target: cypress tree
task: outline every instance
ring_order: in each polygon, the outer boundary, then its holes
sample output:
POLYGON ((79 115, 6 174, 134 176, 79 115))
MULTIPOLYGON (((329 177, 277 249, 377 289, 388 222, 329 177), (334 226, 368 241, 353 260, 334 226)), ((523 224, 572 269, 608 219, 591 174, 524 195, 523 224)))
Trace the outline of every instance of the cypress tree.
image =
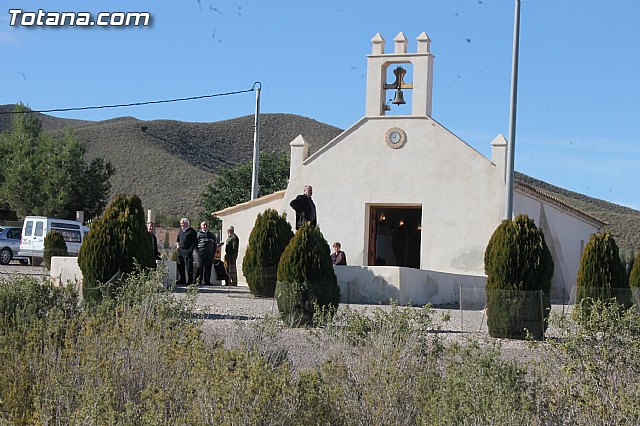
POLYGON ((262 213, 258 214, 253 228, 249 236, 247 249, 243 258, 242 269, 252 294, 261 297, 273 297, 275 292, 278 263, 285 248, 293 236, 291 225, 286 220, 286 214, 280 215, 275 209, 267 209, 262 213))
POLYGON ((47 235, 44 240, 44 255, 43 253, 44 264, 47 269, 51 269, 51 256, 68 256, 68 250, 65 241, 63 237, 60 233, 55 231, 50 231, 47 235))
POLYGON ((118 194, 107 208, 101 218, 94 223, 85 238, 78 255, 78 263, 83 275, 83 295, 86 301, 100 301, 105 293, 113 297, 114 290, 120 285, 119 276, 132 272, 136 261, 144 268, 155 267, 155 259, 145 224, 144 211, 140 198, 136 195, 127 196, 123 194, 118 194))
POLYGON ((592 234, 583 252, 577 277, 577 302, 588 308, 593 300, 599 300, 607 302, 615 301, 627 307, 630 302, 629 282, 626 272, 619 255, 619 250, 614 238, 608 233, 592 234))
POLYGON ((337 309, 340 298, 340 291, 331 260, 329 245, 318 228, 306 224, 298 230, 281 257, 278 267, 278 281, 276 289, 276 298, 279 311, 284 320, 291 325, 306 325, 312 323, 316 309, 327 310, 331 313, 337 309))
POLYGON ((546 329, 550 305, 550 290, 553 271, 553 261, 542 232, 536 226, 533 220, 524 215, 519 215, 512 221, 504 220, 493 233, 485 252, 485 272, 487 276, 487 320, 490 336, 495 337, 503 337, 522 338, 526 336, 525 328, 536 338, 542 338, 546 329))

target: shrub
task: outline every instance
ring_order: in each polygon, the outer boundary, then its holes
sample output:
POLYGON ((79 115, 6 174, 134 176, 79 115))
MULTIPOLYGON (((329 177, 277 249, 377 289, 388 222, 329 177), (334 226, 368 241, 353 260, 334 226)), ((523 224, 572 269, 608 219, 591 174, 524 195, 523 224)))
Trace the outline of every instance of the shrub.
POLYGON ((545 370, 536 374, 543 378, 554 378, 549 381, 561 385, 549 385, 549 392, 540 393, 540 397, 548 400, 549 411, 543 409, 540 413, 546 416, 551 412, 555 412, 552 418, 542 419, 535 424, 570 424, 574 425, 605 424, 616 425, 629 424, 640 424, 640 398, 636 398, 640 390, 640 317, 633 309, 625 310, 607 301, 595 300, 589 305, 577 304, 568 316, 553 315, 552 324, 562 338, 540 347, 547 362, 538 364, 545 370))
POLYGON ((599 300, 607 302, 615 300, 623 305, 629 305, 630 295, 628 291, 629 284, 625 269, 620 259, 618 246, 610 233, 600 233, 592 235, 584 250, 581 259, 577 277, 577 302, 589 305, 595 300, 599 300))
POLYGON ((537 339, 543 338, 550 307, 550 298, 549 294, 553 272, 553 261, 542 232, 535 225, 534 221, 524 215, 519 215, 512 221, 504 220, 494 232, 485 250, 485 272, 487 276, 487 320, 490 336, 496 337, 524 338, 527 330, 537 339))
POLYGON ((155 260, 153 252, 145 225, 144 212, 140 198, 136 195, 127 196, 119 193, 106 209, 102 217, 93 224, 82 245, 78 257, 78 263, 83 275, 83 294, 85 301, 100 301, 104 295, 114 296, 115 289, 121 285, 120 276, 133 272, 135 261, 143 268, 155 267, 155 260))
POLYGON ((285 320, 291 325, 304 325, 312 323, 315 311, 335 310, 339 304, 340 292, 331 260, 329 245, 318 228, 306 225, 297 231, 290 243, 285 249, 278 266, 276 297, 279 311, 285 320))
POLYGON ((276 285, 278 263, 283 252, 293 236, 291 226, 286 220, 286 214, 280 215, 276 210, 268 209, 257 216, 254 226, 249 237, 247 249, 243 259, 242 269, 252 295, 263 297, 273 297, 276 285))
POLYGON ((634 261, 633 259, 632 262, 632 266, 630 271, 629 282, 630 286, 635 287, 640 287, 640 251, 634 261))
POLYGON ((59 232, 53 231, 48 233, 44 240, 44 252, 43 256, 44 260, 44 264, 47 269, 51 269, 51 256, 68 256, 68 252, 67 248, 66 243, 62 235, 59 232))
POLYGON ((75 312, 77 307, 77 296, 74 292, 73 286, 65 287, 53 286, 49 283, 39 282, 35 277, 18 275, 9 279, 0 278, 0 335, 6 336, 10 329, 16 329, 16 321, 20 318, 30 321, 36 319, 44 319, 51 308, 55 306, 59 307, 66 313, 75 312))

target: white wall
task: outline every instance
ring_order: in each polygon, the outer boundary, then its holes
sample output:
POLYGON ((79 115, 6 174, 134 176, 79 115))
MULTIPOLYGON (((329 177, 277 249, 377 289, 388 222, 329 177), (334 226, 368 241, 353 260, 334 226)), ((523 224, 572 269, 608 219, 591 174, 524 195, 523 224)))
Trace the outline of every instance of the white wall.
POLYGON ((516 191, 514 195, 514 213, 519 214, 527 214, 544 233, 546 242, 552 252, 554 263, 554 275, 552 279, 551 294, 552 301, 561 301, 570 298, 571 301, 575 300, 575 292, 578 269, 582 252, 591 235, 599 230, 597 226, 579 218, 574 214, 549 203, 545 203, 527 194, 516 191))
POLYGON ((381 117, 363 119, 305 161, 290 182, 282 205, 292 222, 296 216, 288 204, 308 184, 313 185, 313 198, 317 208, 319 226, 328 242, 340 241, 351 265, 366 265, 369 225, 369 205, 422 206, 421 269, 468 274, 482 274, 484 249, 493 231, 499 223, 503 213, 504 185, 501 175, 490 161, 429 117, 381 117), (384 136, 389 127, 401 127, 407 134, 407 143, 401 149, 392 149, 385 143, 384 136))
MULTIPOLYGON (((282 196, 275 197, 265 196, 266 202, 259 199, 246 203, 247 207, 243 209, 236 209, 229 213, 219 214, 218 216, 223 222, 223 239, 226 239, 226 229, 230 226, 234 226, 235 232, 239 239, 239 245, 237 265, 238 279, 238 284, 243 285, 248 285, 242 271, 242 260, 246 251, 248 240, 258 214, 270 208, 278 211, 282 211, 281 205, 283 201, 282 196)), ((225 246, 223 246, 222 258, 224 259, 224 252, 225 246)), ((295 221, 295 213, 292 221, 295 221)), ((295 223, 293 228, 295 231, 295 223)))
POLYGON ((78 292, 80 300, 82 300, 82 274, 77 261, 78 257, 68 257, 52 256, 51 261, 50 276, 54 285, 61 286, 66 286, 69 282, 74 285, 74 289, 78 292))
MULTIPOLYGON (((51 263, 50 276, 54 285, 62 286, 66 286, 69 282, 73 284, 76 291, 78 292, 80 300, 82 300, 82 282, 83 280, 82 273, 78 264, 77 257, 66 257, 52 256, 51 263)), ((163 286, 168 289, 176 280, 176 261, 164 261, 158 265, 164 268, 163 286)), ((216 277, 212 267, 212 279, 216 277)))
POLYGON ((411 304, 420 306, 426 304, 439 305, 460 303, 462 294, 462 304, 467 309, 485 307, 485 295, 486 277, 482 276, 456 274, 401 267, 377 266, 364 267, 359 266, 333 266, 336 274, 341 292, 341 303, 349 303, 388 304, 392 300, 401 305, 411 304))

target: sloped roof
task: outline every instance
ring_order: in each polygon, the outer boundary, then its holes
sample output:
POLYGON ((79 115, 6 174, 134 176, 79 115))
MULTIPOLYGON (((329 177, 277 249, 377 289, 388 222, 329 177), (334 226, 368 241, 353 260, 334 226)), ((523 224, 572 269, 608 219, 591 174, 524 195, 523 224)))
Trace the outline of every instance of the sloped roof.
POLYGON ((275 200, 284 198, 286 190, 282 190, 277 192, 252 200, 229 207, 212 213, 212 215, 217 217, 224 216, 243 210, 256 206, 270 202, 275 200))
POLYGON ((608 223, 599 219, 594 216, 575 207, 546 192, 525 183, 516 181, 514 184, 514 189, 527 194, 534 196, 534 197, 553 205, 566 212, 572 213, 577 216, 595 225, 599 228, 609 224, 608 223))

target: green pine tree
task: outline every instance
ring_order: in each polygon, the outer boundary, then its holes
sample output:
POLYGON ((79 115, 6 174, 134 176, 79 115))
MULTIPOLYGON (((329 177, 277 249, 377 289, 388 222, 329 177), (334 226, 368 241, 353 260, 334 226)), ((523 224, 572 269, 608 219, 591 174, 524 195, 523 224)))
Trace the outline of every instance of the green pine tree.
POLYGON ((6 207, 16 212, 18 216, 38 215, 73 219, 77 210, 83 210, 87 219, 94 217, 104 209, 111 187, 109 179, 114 173, 114 168, 110 163, 100 158, 95 158, 88 165, 84 160, 86 147, 79 143, 75 135, 71 130, 67 130, 63 136, 53 136, 43 132, 41 122, 29 112, 28 108, 22 105, 18 105, 14 114, 11 129, 0 134, 0 199, 6 207))
MULTIPOLYGON (((252 161, 232 168, 222 168, 218 171, 218 175, 201 195, 203 210, 200 215, 202 220, 210 220, 210 229, 221 229, 221 220, 212 217, 212 213, 237 204, 245 202, 250 200, 252 179, 252 161)), ((284 153, 266 152, 261 152, 259 159, 259 196, 267 195, 286 188, 289 175, 289 161, 284 153)))

